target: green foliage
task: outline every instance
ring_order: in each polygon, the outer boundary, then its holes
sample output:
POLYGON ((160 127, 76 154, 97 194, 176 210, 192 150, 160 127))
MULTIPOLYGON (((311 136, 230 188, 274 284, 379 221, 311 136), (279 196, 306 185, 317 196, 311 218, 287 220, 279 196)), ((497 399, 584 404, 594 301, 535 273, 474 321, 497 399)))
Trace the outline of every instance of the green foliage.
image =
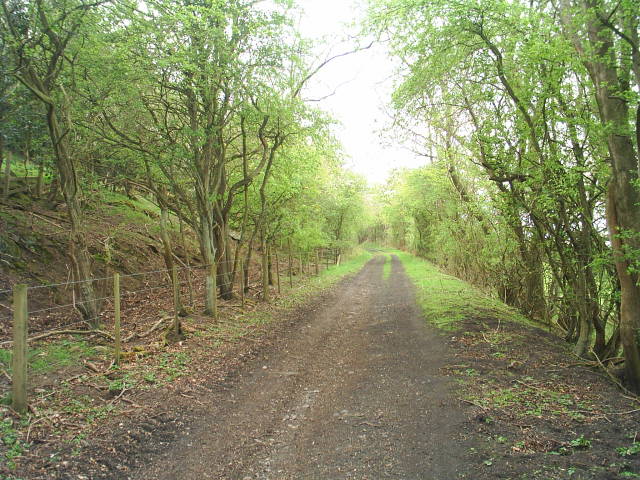
POLYGON ((581 449, 586 449, 591 447, 591 442, 590 440, 585 438, 584 435, 580 435, 579 437, 569 442, 569 445, 574 448, 581 449))
POLYGON ((165 373, 167 382, 171 382, 180 377, 186 374, 188 370, 189 356, 188 352, 176 352, 174 353, 166 353, 162 355, 159 365, 159 369, 165 373))
POLYGON ((640 478, 640 474, 628 471, 624 471, 619 474, 621 478, 629 478, 636 479, 640 478))
POLYGON ((640 453, 640 442, 633 442, 630 446, 620 447, 616 448, 616 452, 621 456, 629 456, 636 455, 640 453))
MULTIPOLYGON (((451 1, 371 0, 368 29, 388 40, 393 55, 402 60, 393 102, 395 135, 424 124, 415 147, 433 159, 431 166, 397 174, 386 190, 387 220, 393 244, 419 253, 454 275, 495 294, 533 319, 556 324, 575 345, 576 354, 585 356, 591 345, 603 355, 607 341, 613 338, 619 310, 619 283, 613 265, 606 225, 606 192, 612 172, 610 164, 616 153, 608 139, 614 133, 629 141, 628 166, 623 168, 637 176, 638 156, 632 133, 636 122, 631 114, 612 122, 604 118, 603 98, 624 98, 630 111, 635 111, 639 78, 621 79, 603 96, 603 86, 594 81, 593 61, 620 63, 618 72, 627 71, 625 36, 635 34, 636 24, 630 25, 626 19, 635 11, 630 2, 562 2, 558 4, 500 0, 451 1), (602 37, 611 41, 602 51, 586 33, 588 25, 602 29, 602 37), (606 23, 591 15, 600 10, 611 12, 606 23)), ((635 227, 619 235, 632 273, 640 250, 638 232, 640 220, 635 209, 626 219, 635 218, 635 227)), ((620 205, 638 204, 637 190, 630 188, 620 205)))
MULTIPOLYGON (((61 340, 30 351, 29 354, 29 368, 35 373, 46 373, 60 369, 75 364, 81 363, 82 359, 95 355, 95 349, 86 342, 81 340, 61 340)), ((0 349, 0 363, 9 373, 11 369, 11 351, 7 349, 0 349)))
POLYGON ((111 392, 121 392, 121 391, 133 388, 137 383, 132 379, 130 375, 126 374, 121 377, 113 380, 108 383, 108 390, 111 392))
POLYGON ((2 442, 6 448, 4 455, 3 462, 9 469, 15 469, 15 458, 22 456, 30 446, 30 445, 22 441, 19 436, 19 433, 14 424, 14 420, 10 418, 4 418, 0 423, 0 437, 2 442))
MULTIPOLYGON (((529 387, 523 384, 514 385, 510 387, 498 388, 494 384, 489 384, 484 389, 483 393, 470 399, 474 402, 490 408, 508 410, 511 414, 524 417, 531 416, 540 418, 544 416, 565 416, 579 421, 585 417, 580 412, 592 410, 591 406, 574 398, 570 395, 547 387, 529 387)), ((569 442, 569 446, 576 448, 588 448, 591 441, 581 436, 569 442)))
MULTIPOLYGON (((482 218, 495 217, 495 207, 489 197, 477 197, 473 204, 461 203, 459 197, 450 181, 445 164, 436 163, 429 166, 412 170, 397 171, 382 193, 382 214, 389 228, 389 234, 394 245, 411 250, 439 265, 447 272, 460 277, 482 288, 497 291, 513 276, 517 265, 516 245, 505 226, 497 225, 495 229, 488 231, 482 218)), ((477 184, 474 189, 492 192, 491 186, 479 180, 473 180, 477 184)))

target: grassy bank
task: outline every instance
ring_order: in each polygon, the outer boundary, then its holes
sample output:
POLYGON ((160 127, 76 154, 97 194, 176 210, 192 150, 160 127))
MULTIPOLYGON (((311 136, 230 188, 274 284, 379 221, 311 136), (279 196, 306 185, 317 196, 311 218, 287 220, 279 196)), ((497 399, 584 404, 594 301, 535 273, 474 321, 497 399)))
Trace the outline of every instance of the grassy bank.
POLYGON ((407 274, 411 279, 416 288, 417 300, 423 311, 428 322, 442 329, 455 330, 459 322, 469 317, 489 317, 504 320, 515 320, 528 323, 529 321, 514 309, 495 299, 488 296, 469 284, 457 278, 440 272, 433 264, 408 253, 400 251, 393 251, 401 260, 407 274))

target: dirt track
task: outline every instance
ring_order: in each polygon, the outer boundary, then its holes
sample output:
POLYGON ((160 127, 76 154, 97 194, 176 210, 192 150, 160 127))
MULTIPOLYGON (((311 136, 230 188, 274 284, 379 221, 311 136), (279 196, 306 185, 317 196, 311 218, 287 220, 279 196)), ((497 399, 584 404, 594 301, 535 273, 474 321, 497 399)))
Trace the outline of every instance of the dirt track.
POLYGON ((441 335, 426 325, 414 301, 412 287, 398 259, 393 258, 391 277, 383 279, 383 257, 375 257, 355 276, 343 282, 316 307, 278 347, 248 363, 211 401, 207 417, 196 422, 190 433, 159 455, 146 459, 146 466, 134 473, 133 478, 144 479, 371 479, 390 478, 413 479, 454 479, 464 474, 458 469, 465 463, 461 457, 467 450, 461 435, 464 417, 451 393, 451 381, 438 372, 448 353, 441 335))

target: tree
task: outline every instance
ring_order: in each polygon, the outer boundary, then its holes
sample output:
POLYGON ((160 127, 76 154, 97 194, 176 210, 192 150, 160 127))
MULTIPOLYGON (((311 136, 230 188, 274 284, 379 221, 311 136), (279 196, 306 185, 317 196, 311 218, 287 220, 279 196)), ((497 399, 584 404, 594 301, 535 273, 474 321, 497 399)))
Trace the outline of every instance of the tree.
MULTIPOLYGON (((608 180, 607 152, 602 143, 601 131, 594 127, 598 114, 593 108, 589 78, 552 15, 553 7, 545 2, 530 4, 499 1, 437 1, 427 3, 407 0, 374 2, 371 16, 375 29, 387 35, 395 53, 405 62, 404 75, 394 96, 398 124, 405 128, 423 128, 428 134, 415 136, 439 151, 437 157, 448 164, 447 175, 463 203, 468 194, 457 173, 468 161, 479 166, 496 189, 480 188, 491 193, 491 209, 500 214, 500 223, 508 227, 517 247, 517 274, 499 275, 509 282, 501 288, 505 299, 537 319, 554 319, 580 356, 589 356, 591 348, 600 356, 608 356, 617 349, 617 333, 606 336, 606 323, 617 321, 616 284, 603 229, 606 184, 608 180)), ((481 234, 490 236, 487 222, 481 234)), ((487 277, 492 270, 485 263, 487 277)), ((481 212, 469 212, 477 218, 481 212)))
POLYGON ((640 393, 640 254, 640 193, 638 148, 640 144, 640 104, 637 98, 637 89, 640 85, 640 54, 638 36, 640 13, 636 5, 631 1, 611 2, 600 0, 562 0, 559 6, 562 22, 593 83, 600 119, 603 125, 611 161, 612 178, 609 185, 607 217, 621 291, 621 339, 625 355, 626 378, 634 389, 640 393), (632 102, 636 104, 635 129, 631 106, 632 102), (632 87, 635 82, 636 95, 632 87))
POLYGON ((91 265, 83 225, 78 168, 71 146, 71 132, 74 128, 70 115, 72 107, 69 89, 70 79, 81 52, 83 39, 88 36, 96 11, 104 2, 89 3, 81 0, 64 0, 53 5, 41 0, 29 2, 2 0, 2 43, 7 46, 13 61, 12 74, 42 103, 46 112, 46 119, 57 170, 70 224, 69 251, 75 288, 79 291, 81 300, 77 305, 84 318, 96 326, 99 308, 92 283, 91 265))

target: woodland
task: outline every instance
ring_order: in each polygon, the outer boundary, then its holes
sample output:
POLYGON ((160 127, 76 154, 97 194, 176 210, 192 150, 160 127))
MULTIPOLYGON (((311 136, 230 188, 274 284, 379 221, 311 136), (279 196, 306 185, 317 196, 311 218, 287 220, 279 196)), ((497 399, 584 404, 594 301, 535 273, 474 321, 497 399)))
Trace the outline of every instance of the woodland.
MULTIPOLYGON (((5 228, 0 234, 1 289, 7 293, 14 282, 54 282, 56 278, 34 278, 11 245, 25 246, 10 218, 56 211, 65 216, 62 250, 75 306, 90 330, 99 328, 104 302, 96 279, 124 270, 119 248, 121 230, 95 232, 94 217, 114 201, 145 202, 153 209, 153 235, 162 244, 156 256, 168 272, 187 257, 188 243, 199 266, 214 268, 219 298, 228 301, 249 290, 251 261, 262 255, 266 266, 271 248, 312 259, 330 249, 338 257, 360 245, 386 245, 410 251, 508 305, 566 340, 575 356, 597 363, 628 391, 640 392, 640 5, 634 0, 370 0, 361 36, 352 49, 319 57, 313 43, 296 31, 296 6, 289 0, 255 1, 0 0, 0 217, 5 228), (384 44, 397 66, 387 135, 425 159, 423 168, 397 169, 384 185, 368 186, 366 179, 344 167, 345 154, 334 134, 336 122, 304 93, 307 83, 336 57, 358 53, 372 40, 384 44)), ((209 291, 203 307, 208 315, 214 309, 209 291)))
POLYGON ((386 235, 394 244, 416 251, 451 273, 495 295, 537 321, 551 326, 571 344, 577 356, 600 360, 621 375, 632 389, 640 391, 640 204, 638 148, 640 141, 640 54, 639 31, 640 7, 635 0, 469 1, 431 0, 372 1, 368 26, 386 42, 402 66, 393 98, 395 128, 430 162, 425 168, 397 172, 381 192, 380 223, 370 226, 372 235, 386 235))
MULTIPOLYGON (((276 243, 306 253, 325 245, 339 250, 349 243, 363 214, 365 181, 341 168, 341 150, 330 131, 332 120, 319 109, 304 102, 301 93, 307 81, 329 60, 311 57, 311 45, 294 31, 289 2, 259 5, 254 2, 94 2, 76 1, 3 1, 0 44, 2 60, 0 157, 4 174, 2 196, 9 206, 26 199, 63 208, 69 220, 68 257, 82 316, 94 322, 101 309, 92 280, 105 265, 97 265, 88 248, 88 208, 98 209, 115 193, 148 200, 157 207, 159 233, 166 270, 175 266, 171 232, 175 223, 196 241, 201 265, 215 265, 221 298, 231 299, 240 264, 245 265, 246 286, 253 247, 276 243)), ((101 241, 115 250, 114 236, 101 241)), ((106 251, 107 267, 117 269, 106 251)))

